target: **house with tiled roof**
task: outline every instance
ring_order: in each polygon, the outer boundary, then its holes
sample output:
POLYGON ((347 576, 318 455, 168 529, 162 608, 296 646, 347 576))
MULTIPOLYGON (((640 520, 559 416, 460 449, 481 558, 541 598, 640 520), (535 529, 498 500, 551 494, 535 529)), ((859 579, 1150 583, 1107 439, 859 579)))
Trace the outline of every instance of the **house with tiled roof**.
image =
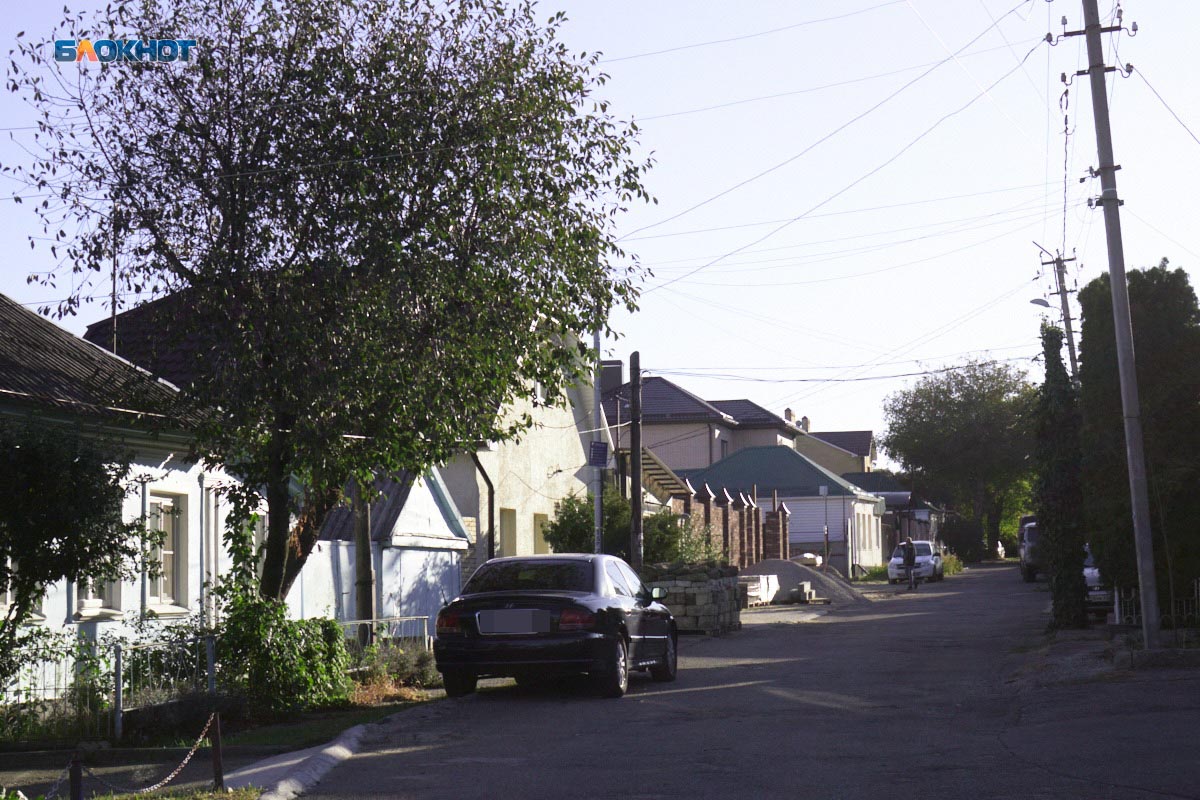
POLYGON ((941 529, 945 519, 945 510, 927 501, 906 487, 893 475, 885 471, 843 473, 842 478, 864 490, 883 498, 887 504, 883 523, 885 544, 890 541, 894 546, 907 537, 917 540, 939 541, 941 529))
MULTIPOLYGON (((803 432, 795 425, 748 399, 707 401, 669 380, 658 376, 643 378, 641 399, 642 415, 642 443, 673 470, 691 470, 706 467, 743 448, 770 445, 790 445, 803 432)), ((623 381, 621 361, 607 361, 605 365, 606 375, 603 394, 604 411, 618 449, 629 446, 628 430, 630 385, 623 381)))
POLYGON ((795 439, 795 449, 817 463, 838 475, 849 472, 870 472, 878 456, 874 433, 869 430, 811 432, 808 418, 804 417, 801 421, 802 435, 795 439))
POLYGON ((132 485, 123 503, 123 517, 130 521, 145 519, 148 527, 163 534, 163 544, 154 549, 148 568, 135 580, 83 585, 65 581, 48 588, 40 613, 46 626, 77 628, 94 641, 100 627, 112 628, 152 613, 162 619, 180 619, 202 608, 212 611, 208 587, 230 564, 221 544, 226 505, 221 501, 221 488, 235 484, 237 479, 219 467, 201 464, 190 458, 192 414, 183 410, 177 387, 72 334, 0 294, 0 415, 7 423, 61 427, 132 453, 132 485))
MULTIPOLYGON (((555 514, 558 503, 569 496, 586 494, 592 470, 586 465, 593 419, 591 385, 569 388, 564 403, 552 403, 534 391, 496 412, 513 421, 528 416, 534 424, 519 440, 483 444, 473 453, 462 453, 433 471, 453 502, 467 533, 469 545, 465 552, 454 556, 468 574, 491 555, 524 555, 549 551, 542 531, 555 514), (494 533, 494 541, 488 542, 489 532, 494 533)), ((160 298, 90 325, 85 336, 103 348, 113 347, 115 325, 117 352, 151 371, 157 370, 185 387, 197 376, 196 342, 170 334, 172 317, 186 310, 186 295, 176 294, 160 298)))
POLYGON ((768 509, 777 503, 785 505, 789 511, 788 536, 791 554, 813 552, 828 557, 828 562, 846 574, 884 564, 885 544, 890 554, 890 544, 883 541, 882 521, 886 506, 884 498, 864 490, 814 462, 791 447, 774 445, 744 448, 704 469, 684 471, 683 476, 694 485, 722 486, 727 491, 739 491, 758 498, 758 504, 768 509))

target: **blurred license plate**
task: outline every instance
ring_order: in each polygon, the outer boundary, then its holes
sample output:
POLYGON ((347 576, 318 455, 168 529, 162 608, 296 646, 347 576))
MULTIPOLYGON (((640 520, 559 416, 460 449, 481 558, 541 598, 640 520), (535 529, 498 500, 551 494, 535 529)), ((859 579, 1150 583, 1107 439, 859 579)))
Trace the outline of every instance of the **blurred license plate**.
POLYGON ((530 634, 550 631, 550 615, 548 611, 532 609, 505 609, 501 610, 479 611, 477 618, 478 626, 481 634, 530 634))

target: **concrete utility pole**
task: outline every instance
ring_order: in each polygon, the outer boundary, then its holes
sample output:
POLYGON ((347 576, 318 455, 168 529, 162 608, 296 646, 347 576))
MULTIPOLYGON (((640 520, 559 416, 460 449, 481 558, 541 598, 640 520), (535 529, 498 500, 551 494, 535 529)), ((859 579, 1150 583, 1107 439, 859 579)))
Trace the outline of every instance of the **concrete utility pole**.
POLYGON ((1106 229, 1113 312, 1124 423, 1135 544, 1138 567, 1142 628, 1146 649, 1159 647, 1160 618, 1155 575, 1144 453, 1127 283, 1124 261, 1115 173, 1119 166, 1114 164, 1106 89, 1105 73, 1114 70, 1104 65, 1102 34, 1121 31, 1121 26, 1105 27, 1100 24, 1096 0, 1083 0, 1085 31, 1067 32, 1066 36, 1086 35, 1089 68, 1076 74, 1089 74, 1099 159, 1099 174, 1102 191, 1097 203, 1102 206, 1106 229))
POLYGON ((1065 266, 1066 262, 1076 261, 1076 258, 1065 258, 1060 254, 1052 255, 1042 246, 1034 242, 1046 255, 1051 257, 1052 261, 1041 261, 1042 266, 1054 266, 1056 283, 1063 318, 1064 330, 1067 342, 1072 381, 1078 381, 1078 370, 1076 349, 1066 281, 1065 266))
MULTIPOLYGON (((603 368, 601 357, 601 334, 598 326, 593 335, 593 344, 596 352, 594 376, 593 397, 594 406, 593 413, 593 443, 600 443, 603 439, 601 428, 602 407, 601 388, 603 368)), ((594 490, 594 553, 598 554, 602 552, 603 506, 602 502, 603 484, 603 466, 597 465, 593 467, 594 473, 593 482, 594 490)))
POLYGON ((630 555, 633 568, 637 571, 642 569, 643 553, 642 487, 641 430, 642 413, 641 404, 641 385, 640 352, 634 351, 630 358, 631 414, 631 530, 630 555))

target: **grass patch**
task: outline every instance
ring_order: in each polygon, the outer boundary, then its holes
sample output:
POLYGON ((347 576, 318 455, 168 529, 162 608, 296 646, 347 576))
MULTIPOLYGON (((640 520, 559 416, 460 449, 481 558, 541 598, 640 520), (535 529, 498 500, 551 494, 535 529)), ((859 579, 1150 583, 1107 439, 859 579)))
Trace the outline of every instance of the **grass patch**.
POLYGON ((223 737, 223 742, 228 745, 279 745, 300 749, 327 743, 347 729, 360 724, 375 722, 425 700, 425 694, 409 690, 402 692, 398 689, 393 696, 377 698, 376 704, 345 709, 305 713, 296 719, 260 726, 223 737))
POLYGON ((886 565, 869 568, 863 576, 858 580, 861 582, 888 582, 888 570, 886 565))
POLYGON ((94 795, 93 800, 97 798, 104 800, 134 800, 138 798, 155 798, 159 800, 256 800, 262 791, 252 786, 220 793, 209 790, 197 790, 193 791, 179 790, 172 791, 166 789, 147 794, 94 795))

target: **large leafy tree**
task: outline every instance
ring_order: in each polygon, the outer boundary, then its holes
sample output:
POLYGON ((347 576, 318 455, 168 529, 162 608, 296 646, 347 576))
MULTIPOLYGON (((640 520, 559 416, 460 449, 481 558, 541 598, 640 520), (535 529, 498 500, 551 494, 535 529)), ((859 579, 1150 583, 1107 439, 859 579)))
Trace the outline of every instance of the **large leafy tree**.
POLYGON ((57 37, 195 38, 190 63, 56 64, 41 44, 18 45, 9 73, 10 88, 25 95, 41 114, 38 159, 12 173, 28 180, 53 251, 76 288, 57 313, 71 313, 115 258, 124 290, 172 294, 167 347, 185 355, 197 376, 185 396, 208 414, 197 436, 198 455, 236 467, 250 487, 262 487, 270 511, 261 593, 284 597, 349 476, 368 486, 372 470, 426 469, 476 441, 509 439, 531 423, 497 412, 535 382, 556 398, 584 367, 577 333, 603 325, 614 305, 633 306, 639 274, 615 244, 614 219, 630 201, 647 198, 641 179, 647 164, 633 156, 635 127, 617 122, 594 93, 604 80, 594 55, 573 55, 557 37, 561 16, 540 24, 530 3, 418 0, 125 0, 94 16, 68 15, 57 37))
POLYGON ((109 581, 132 577, 141 551, 142 524, 125 522, 121 513, 130 461, 116 450, 66 429, 57 429, 51 426, 0 421, 0 500, 0 595, 8 598, 0 624, 0 687, 5 684, 19 666, 26 646, 45 630, 37 626, 23 627, 33 616, 48 587, 65 578, 74 581, 109 581))
MULTIPOLYGON (((1195 524, 1200 515, 1200 470, 1194 455, 1200 443, 1200 308, 1186 273, 1162 260, 1157 267, 1128 272, 1128 286, 1144 437, 1153 542, 1159 588, 1164 609, 1172 607, 1171 596, 1191 591, 1189 582, 1200 577, 1200 535, 1195 524)), ((1104 274, 1081 289, 1081 408, 1083 420, 1083 514, 1101 575, 1122 587, 1137 585, 1137 566, 1134 542, 1109 277, 1104 274)))
POLYGON ((1081 511, 1084 504, 1081 474, 1081 426, 1077 390, 1062 361, 1063 333, 1059 328, 1044 324, 1041 332, 1046 374, 1038 395, 1036 414, 1037 442, 1035 452, 1037 475, 1034 486, 1034 506, 1038 517, 1039 550, 1045 562, 1051 585, 1052 607, 1052 626, 1062 628, 1083 627, 1087 624, 1086 583, 1083 573, 1086 541, 1081 511))
POLYGON ((883 405, 887 429, 881 440, 885 449, 908 470, 913 480, 967 515, 975 529, 985 531, 989 552, 995 554, 1003 520, 1021 510, 1031 473, 1033 388, 1026 382, 1024 373, 1008 365, 991 362, 968 362, 959 368, 927 376, 912 387, 889 396, 883 405))

